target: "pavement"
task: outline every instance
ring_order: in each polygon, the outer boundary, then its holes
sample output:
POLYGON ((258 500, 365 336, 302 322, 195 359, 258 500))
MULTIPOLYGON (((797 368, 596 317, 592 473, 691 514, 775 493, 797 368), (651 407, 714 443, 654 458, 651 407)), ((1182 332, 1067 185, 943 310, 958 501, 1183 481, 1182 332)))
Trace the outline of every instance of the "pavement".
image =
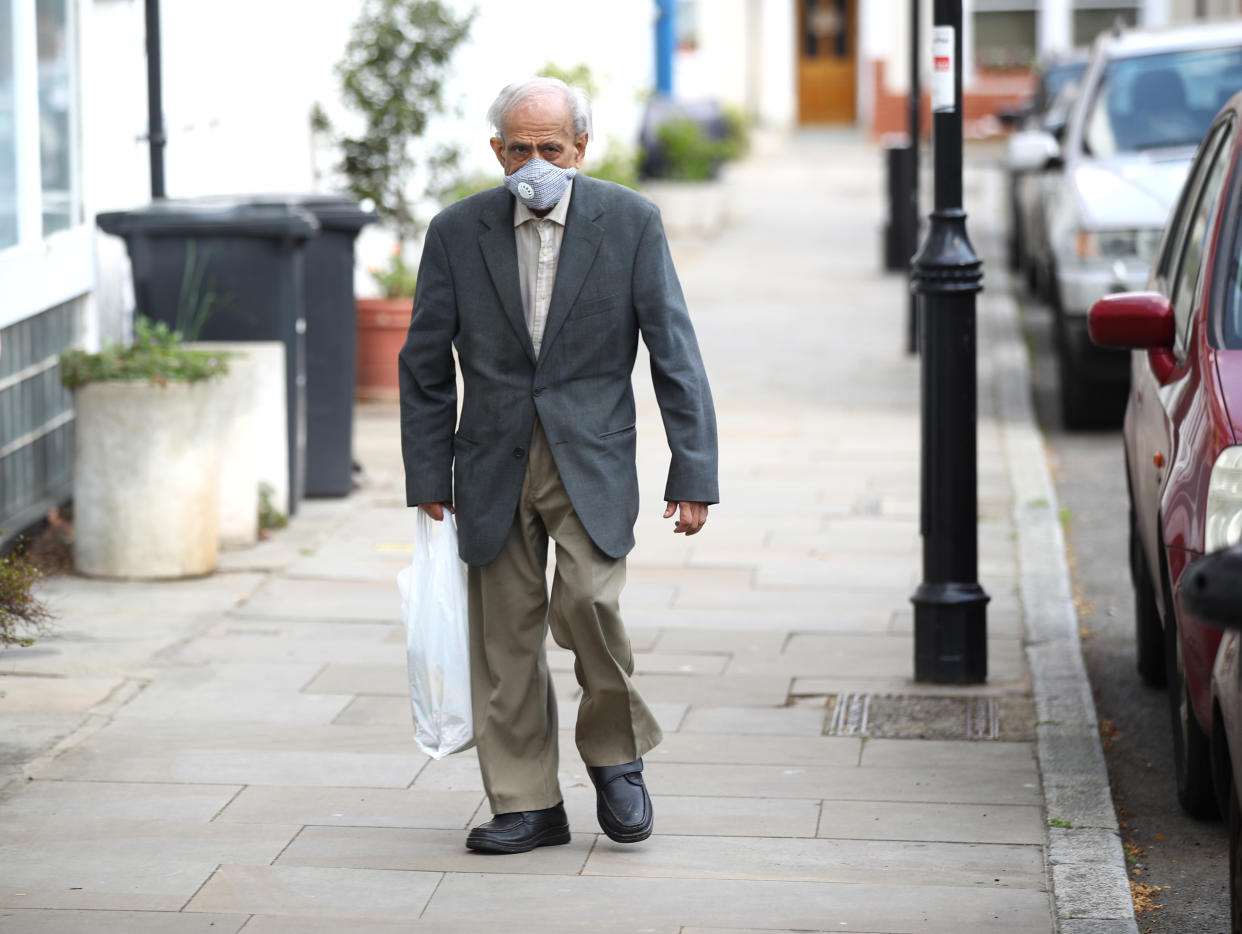
MULTIPOLYGON (((672 244, 718 403, 723 499, 698 537, 673 536, 659 500, 668 455, 643 362, 638 367, 640 481, 645 498, 622 606, 636 651, 637 681, 667 734, 646 761, 657 831, 645 844, 616 846, 597 830, 591 786, 568 731, 562 733, 561 781, 574 835, 571 845, 498 858, 465 851, 464 830, 488 814, 473 752, 431 762, 412 743, 396 572, 409 561, 414 517, 403 505, 396 408, 375 404, 358 408, 354 455, 366 467, 363 487, 346 499, 305 501, 289 528, 252 548, 225 554, 217 575, 164 584, 53 578, 43 592, 57 617, 55 633, 0 660, 0 930, 25 934, 396 934, 790 934, 795 931, 867 934, 1136 934, 1128 885, 1071 598, 1060 519, 1031 405, 1026 357, 999 252, 1000 178, 983 167, 967 172, 966 211, 987 275, 979 303, 979 578, 989 593, 989 683, 973 687, 914 684, 910 596, 920 578, 918 361, 904 353, 904 278, 879 271, 882 165, 879 148, 852 131, 767 139, 726 178, 732 222, 714 238, 672 244)), ((578 694, 568 653, 549 649, 565 723, 578 694)))

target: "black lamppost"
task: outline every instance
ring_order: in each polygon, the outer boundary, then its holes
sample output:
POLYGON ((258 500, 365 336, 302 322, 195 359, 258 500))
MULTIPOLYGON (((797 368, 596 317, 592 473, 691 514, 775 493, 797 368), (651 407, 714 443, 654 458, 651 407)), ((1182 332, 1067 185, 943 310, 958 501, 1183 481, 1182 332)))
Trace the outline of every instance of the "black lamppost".
POLYGON ((145 9, 148 92, 148 139, 150 150, 150 172, 151 194, 153 199, 162 199, 166 197, 164 165, 164 152, 166 140, 162 108, 162 78, 159 0, 146 0, 145 9))
POLYGON ((934 207, 927 235, 913 262, 920 328, 922 425, 921 528, 923 543, 923 580, 914 594, 915 680, 942 683, 975 683, 987 680, 986 605, 989 598, 978 582, 977 501, 976 293, 981 289, 982 265, 968 239, 962 207, 961 0, 934 0, 932 103, 934 178, 934 207))
MULTIPOLYGON (((921 49, 920 22, 920 0, 910 0, 910 55, 908 115, 908 131, 911 149, 909 158, 910 188, 909 221, 912 241, 917 240, 920 214, 920 151, 921 117, 920 56, 921 49)), ((913 260, 908 270, 910 283, 907 312, 907 353, 915 353, 918 349, 918 299, 914 289, 913 260)))

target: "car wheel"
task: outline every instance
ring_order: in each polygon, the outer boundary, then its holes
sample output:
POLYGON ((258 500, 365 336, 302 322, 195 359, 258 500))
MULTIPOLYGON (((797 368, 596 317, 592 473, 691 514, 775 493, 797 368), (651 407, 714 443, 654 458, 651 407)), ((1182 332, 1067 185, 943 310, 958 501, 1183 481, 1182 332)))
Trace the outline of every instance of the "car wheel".
POLYGON ((1227 816, 1229 843, 1230 916, 1232 934, 1242 934, 1242 809, 1239 805, 1237 789, 1231 783, 1229 791, 1229 800, 1227 816))
POLYGON ((1135 634, 1137 670, 1143 683, 1153 687, 1164 687, 1167 678, 1163 626, 1159 617, 1153 580, 1149 571, 1138 534, 1136 516, 1132 505, 1130 515, 1130 555, 1132 583, 1135 603, 1135 634))
POLYGON ((1175 619, 1170 612, 1167 624, 1164 628, 1166 673, 1173 739, 1173 750, 1178 800, 1183 810, 1192 817, 1206 819, 1215 817, 1219 814, 1213 783, 1209 740, 1196 719, 1190 700, 1175 619))

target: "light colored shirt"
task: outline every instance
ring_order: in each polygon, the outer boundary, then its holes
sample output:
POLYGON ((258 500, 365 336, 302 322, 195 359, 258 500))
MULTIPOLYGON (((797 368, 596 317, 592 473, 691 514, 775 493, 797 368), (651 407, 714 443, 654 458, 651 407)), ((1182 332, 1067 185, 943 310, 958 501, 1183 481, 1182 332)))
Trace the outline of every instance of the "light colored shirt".
POLYGON ((515 203, 514 220, 519 280, 525 319, 536 355, 540 352, 549 304, 556 277, 565 223, 573 186, 572 181, 565 193, 555 207, 544 217, 540 218, 518 199, 515 203))

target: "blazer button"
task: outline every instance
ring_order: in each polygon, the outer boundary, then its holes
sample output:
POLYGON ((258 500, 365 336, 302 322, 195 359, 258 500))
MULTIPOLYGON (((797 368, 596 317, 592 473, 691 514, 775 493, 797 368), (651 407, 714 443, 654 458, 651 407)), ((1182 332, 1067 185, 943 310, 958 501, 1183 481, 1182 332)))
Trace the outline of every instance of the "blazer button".
POLYGON ((525 451, 519 447, 515 448, 513 454, 516 459, 521 459, 524 455, 525 451))
POLYGON ((536 387, 533 391, 534 396, 540 396, 543 391, 543 387, 536 387))

